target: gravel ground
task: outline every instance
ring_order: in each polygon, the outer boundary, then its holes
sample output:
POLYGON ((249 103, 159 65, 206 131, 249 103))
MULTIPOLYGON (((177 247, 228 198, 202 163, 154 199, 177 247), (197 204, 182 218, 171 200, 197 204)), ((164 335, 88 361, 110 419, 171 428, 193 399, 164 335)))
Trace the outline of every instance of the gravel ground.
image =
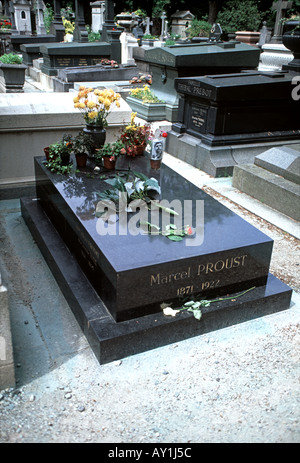
MULTIPOLYGON (((237 325, 101 366, 97 362, 45 263, 24 224, 17 208, 11 210, 10 236, 0 226, 0 241, 5 251, 0 258, 0 265, 4 280, 11 281, 9 286, 12 315, 17 388, 0 392, 0 442, 20 443, 75 442, 122 443, 300 443, 300 393, 299 332, 300 320, 299 241, 246 210, 211 191, 209 192, 275 240, 270 271, 294 289, 293 304, 289 310, 237 325), (59 319, 64 327, 64 331, 54 332, 47 338, 42 325, 59 319), (47 318, 40 314, 38 300, 47 306, 47 318)), ((2 217, 9 217, 7 210, 2 217)))

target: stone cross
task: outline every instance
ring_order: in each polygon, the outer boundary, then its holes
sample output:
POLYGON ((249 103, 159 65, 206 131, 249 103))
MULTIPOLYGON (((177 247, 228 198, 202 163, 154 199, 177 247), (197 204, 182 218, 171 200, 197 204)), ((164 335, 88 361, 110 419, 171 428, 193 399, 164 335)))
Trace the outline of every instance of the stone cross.
POLYGON ((145 21, 143 21, 143 25, 145 25, 146 26, 145 35, 151 35, 150 29, 150 26, 154 25, 153 24, 153 22, 149 20, 151 19, 148 17, 147 16, 145 21))
POLYGON ((165 34, 165 23, 166 17, 167 17, 165 12, 163 12, 161 18, 162 21, 161 32, 160 40, 163 41, 165 34))
POLYGON ((273 3, 272 8, 272 9, 276 11, 276 18, 275 22, 274 33, 271 43, 281 43, 282 41, 283 22, 281 21, 284 19, 286 10, 292 7, 293 3, 293 1, 289 1, 277 0, 279 1, 273 3))

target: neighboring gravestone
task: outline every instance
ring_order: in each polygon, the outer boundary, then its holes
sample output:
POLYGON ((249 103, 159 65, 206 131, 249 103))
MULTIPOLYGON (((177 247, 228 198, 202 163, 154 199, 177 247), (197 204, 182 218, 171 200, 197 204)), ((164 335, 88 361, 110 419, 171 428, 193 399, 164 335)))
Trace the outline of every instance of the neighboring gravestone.
POLYGON ((83 174, 74 171, 66 177, 53 174, 44 166, 42 157, 35 160, 38 201, 22 200, 22 214, 59 283, 72 309, 101 363, 180 340, 195 335, 289 307, 292 290, 268 273, 273 243, 271 239, 207 194, 164 165, 159 172, 150 169, 149 159, 141 155, 132 161, 135 170, 158 179, 161 187, 161 197, 176 209, 181 221, 185 215, 197 235, 175 242, 163 236, 151 236, 145 232, 131 234, 130 224, 138 223, 135 213, 120 216, 109 231, 101 229, 102 219, 95 216, 96 192, 107 189, 108 185, 95 176, 92 163, 83 174), (183 298, 199 297, 209 299, 230 294, 231 298, 201 309, 203 314, 200 324, 188 311, 169 318, 163 315, 161 304, 167 303, 175 308, 182 306, 183 298), (248 292, 243 297, 235 298, 236 292, 248 292), (78 263, 86 273, 82 279, 78 263))
POLYGON ((151 73, 153 78, 152 89, 155 95, 161 100, 165 101, 167 105, 166 110, 166 119, 171 122, 177 120, 178 102, 178 96, 174 86, 174 79, 180 77, 239 72, 243 69, 255 69, 259 61, 260 50, 245 44, 236 42, 228 42, 226 43, 214 42, 197 44, 175 45, 170 47, 147 49, 144 53, 143 62, 149 64, 149 73, 151 73))
POLYGON ((74 82, 93 82, 99 85, 103 82, 119 81, 117 82, 129 81, 136 76, 136 66, 126 66, 120 65, 116 68, 109 66, 99 64, 94 66, 71 67, 58 70, 58 76, 53 78, 53 90, 56 92, 65 92, 74 87, 74 82))
POLYGON ((40 48, 44 61, 41 71, 48 75, 56 76, 59 69, 68 67, 94 65, 100 62, 102 58, 109 58, 121 63, 121 52, 120 35, 122 30, 117 28, 114 23, 114 7, 113 2, 106 0, 105 5, 105 21, 102 34, 103 41, 99 42, 85 42, 86 37, 82 29, 84 20, 83 17, 83 5, 82 1, 77 0, 76 4, 79 16, 77 20, 77 38, 78 42, 48 44, 44 44, 40 48))
POLYGON ((174 14, 171 15, 171 31, 173 35, 178 36, 179 36, 185 39, 186 37, 186 31, 189 26, 190 26, 192 21, 195 17, 189 10, 185 11, 181 11, 177 10, 174 14))
POLYGON ((214 23, 216 24, 213 24, 211 31, 209 35, 209 42, 219 42, 221 38, 223 32, 221 27, 219 23, 214 23))
POLYGON ((92 31, 96 33, 101 32, 104 21, 105 2, 103 1, 96 1, 91 3, 92 11, 92 31))
POLYGON ((65 30, 62 20, 61 13, 60 14, 61 8, 61 0, 54 0, 53 2, 54 14, 53 20, 50 27, 50 34, 55 36, 57 42, 61 42, 64 40, 65 30))
POLYGON ((26 0, 16 0, 13 2, 14 12, 14 17, 17 31, 22 34, 26 34, 30 35, 32 31, 31 22, 30 2, 26 0))
POLYGON ((300 222, 300 210, 299 206, 300 202, 300 145, 294 145, 298 146, 298 150, 293 149, 285 146, 270 149, 255 157, 254 164, 246 164, 235 167, 233 173, 232 186, 257 199, 263 203, 297 221, 300 222))
POLYGON ((292 99, 292 76, 286 73, 262 73, 255 70, 236 74, 183 78, 175 80, 175 87, 180 96, 178 122, 173 124, 172 131, 167 138, 167 151, 173 154, 179 150, 178 138, 177 134, 187 134, 195 138, 194 147, 198 146, 200 151, 195 150, 193 156, 199 158, 200 168, 213 175, 224 174, 232 174, 233 166, 238 162, 232 152, 235 145, 244 148, 246 157, 247 145, 253 146, 260 143, 294 141, 298 139, 300 134, 300 122, 299 118, 300 102, 292 99), (209 148, 222 147, 218 153, 209 148), (207 146, 205 153, 200 152, 207 146))
POLYGON ((88 32, 85 26, 84 12, 84 8, 83 1, 85 0, 75 0, 75 26, 73 34, 73 41, 76 42, 88 42, 88 32))
POLYGON ((299 185, 300 185, 300 148, 296 150, 285 146, 281 147, 273 148, 255 157, 255 165, 271 171, 276 174, 281 176, 290 181, 299 185))

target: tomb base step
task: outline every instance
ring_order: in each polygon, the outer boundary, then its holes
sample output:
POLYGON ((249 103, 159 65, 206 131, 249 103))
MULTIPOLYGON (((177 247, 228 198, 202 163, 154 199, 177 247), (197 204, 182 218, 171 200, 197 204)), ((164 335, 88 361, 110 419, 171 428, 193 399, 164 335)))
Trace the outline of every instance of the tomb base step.
POLYGON ((31 233, 58 283, 60 288, 76 318, 99 362, 103 364, 196 336, 280 311, 289 309, 293 290, 269 273, 266 285, 255 288, 238 299, 232 293, 232 299, 214 303, 209 307, 202 309, 202 317, 200 321, 196 320, 191 313, 185 311, 174 317, 165 317, 163 312, 149 315, 121 322, 116 322, 111 315, 83 272, 36 199, 28 198, 22 198, 21 203, 22 215, 31 233))
POLYGON ((299 202, 300 198, 300 190, 299 185, 288 180, 279 175, 253 164, 234 166, 232 186, 260 201, 278 211, 297 221, 300 220, 299 202))

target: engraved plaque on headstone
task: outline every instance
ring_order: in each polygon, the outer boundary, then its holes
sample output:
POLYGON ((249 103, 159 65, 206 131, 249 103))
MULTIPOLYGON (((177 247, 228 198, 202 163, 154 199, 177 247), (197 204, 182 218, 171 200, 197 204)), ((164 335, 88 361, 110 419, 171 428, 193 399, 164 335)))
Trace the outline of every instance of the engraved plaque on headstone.
POLYGON ((200 105, 198 104, 192 104, 191 107, 189 121, 189 125, 190 129, 197 132, 204 133, 206 132, 206 124, 207 120, 208 108, 200 105))
POLYGON ((69 67, 74 65, 73 62, 73 58, 67 57, 54 57, 54 66, 57 67, 69 67))

